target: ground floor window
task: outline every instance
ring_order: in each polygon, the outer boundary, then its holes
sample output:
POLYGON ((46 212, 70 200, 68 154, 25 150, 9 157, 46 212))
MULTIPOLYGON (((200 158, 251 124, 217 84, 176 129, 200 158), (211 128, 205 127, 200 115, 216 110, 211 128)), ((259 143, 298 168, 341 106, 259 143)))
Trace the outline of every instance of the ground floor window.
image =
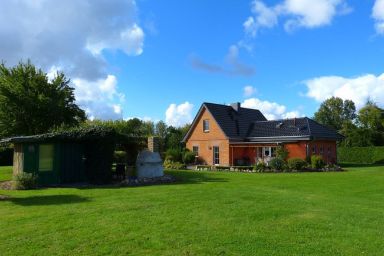
POLYGON ((196 157, 197 156, 199 155, 199 147, 197 146, 193 146, 193 149, 192 150, 196 157))
POLYGON ((263 157, 275 157, 276 155, 276 147, 263 147, 263 157))
POLYGON ((52 171, 53 169, 54 149, 54 145, 50 144, 46 144, 44 145, 40 145, 39 148, 39 171, 52 171))
POLYGON ((219 154, 219 148, 218 146, 214 146, 213 149, 213 164, 215 164, 215 165, 220 163, 219 154))

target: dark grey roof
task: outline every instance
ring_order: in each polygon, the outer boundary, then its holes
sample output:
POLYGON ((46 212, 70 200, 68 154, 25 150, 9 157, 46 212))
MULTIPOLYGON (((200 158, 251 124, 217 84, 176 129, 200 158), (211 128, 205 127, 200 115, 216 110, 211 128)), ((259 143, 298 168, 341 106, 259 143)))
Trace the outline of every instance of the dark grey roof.
POLYGON ((265 121, 267 120, 264 116, 259 110, 240 107, 237 111, 231 106, 224 105, 211 103, 202 103, 212 115, 225 134, 229 138, 235 139, 238 138, 240 139, 245 138, 253 121, 265 121))
POLYGON ((183 140, 185 142, 194 128, 196 121, 204 107, 210 112, 220 127, 228 138, 233 141, 258 141, 267 142, 305 140, 319 139, 340 140, 345 138, 334 130, 324 126, 307 117, 279 120, 267 121, 263 114, 258 110, 239 107, 237 111, 231 106, 211 103, 203 103, 193 122, 191 127, 187 134, 183 140))
POLYGON ((305 117, 303 118, 297 118, 281 120, 258 122, 253 122, 250 127, 247 136, 247 138, 251 140, 257 138, 282 137, 299 137, 311 139, 323 139, 340 140, 344 137, 338 133, 334 130, 324 126, 311 119, 305 117))

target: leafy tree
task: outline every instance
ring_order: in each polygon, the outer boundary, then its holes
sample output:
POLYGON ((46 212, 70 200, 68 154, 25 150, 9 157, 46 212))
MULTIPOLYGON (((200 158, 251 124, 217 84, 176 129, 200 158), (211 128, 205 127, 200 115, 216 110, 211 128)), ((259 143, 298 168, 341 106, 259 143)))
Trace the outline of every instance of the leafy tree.
POLYGON ((371 135, 372 135, 372 144, 376 145, 376 146, 380 145, 384 145, 384 109, 379 108, 376 104, 370 101, 368 101, 365 106, 361 109, 360 110, 358 114, 358 122, 361 127, 366 130, 369 130, 371 135))
POLYGON ((335 97, 331 97, 323 102, 320 107, 318 111, 315 113, 314 118, 317 122, 340 131, 342 128, 342 124, 347 121, 353 121, 356 117, 356 108, 354 102, 350 100, 344 100, 344 102, 341 98, 335 97))
POLYGON ((347 121, 343 123, 342 128, 340 132, 345 136, 345 139, 341 142, 341 146, 350 147, 358 147, 373 146, 373 142, 374 138, 372 131, 369 129, 362 128, 357 126, 351 122, 347 121))
POLYGON ((19 135, 30 135, 48 132, 52 128, 58 126, 75 126, 86 119, 85 112, 75 104, 74 88, 69 86, 70 82, 63 73, 58 72, 51 81, 41 69, 37 69, 29 60, 25 63, 20 62, 17 66, 8 69, 3 62, 0 66, 0 137, 19 135))

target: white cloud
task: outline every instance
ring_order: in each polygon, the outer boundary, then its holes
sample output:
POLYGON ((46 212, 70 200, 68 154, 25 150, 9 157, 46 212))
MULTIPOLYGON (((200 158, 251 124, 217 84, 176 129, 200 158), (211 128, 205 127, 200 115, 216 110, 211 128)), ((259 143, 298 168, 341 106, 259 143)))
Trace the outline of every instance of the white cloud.
POLYGON ((257 98, 251 98, 244 100, 244 101, 241 105, 246 108, 251 108, 260 110, 263 114, 268 120, 273 120, 289 118, 298 117, 303 116, 297 110, 288 112, 286 106, 278 104, 278 103, 266 101, 261 100, 257 98))
POLYGON ((372 100, 382 107, 384 107, 384 73, 378 76, 371 74, 364 75, 352 78, 347 78, 339 76, 324 76, 311 79, 304 82, 306 84, 308 91, 306 95, 311 98, 314 98, 316 101, 321 102, 333 96, 354 101, 358 109, 364 105, 368 99, 372 100))
POLYGON ((384 0, 376 0, 372 11, 372 16, 375 20, 375 28, 377 33, 380 34, 384 34, 384 0))
MULTIPOLYGON (((102 83, 105 88, 97 86, 84 86, 91 91, 85 92, 83 87, 76 86, 76 90, 80 88, 76 95, 99 95, 101 90, 109 97, 116 98, 116 90, 107 87, 113 85, 112 76, 106 71, 108 64, 103 56, 103 51, 120 51, 129 56, 136 56, 143 53, 144 33, 137 20, 137 8, 135 0, 114 0, 113 2, 100 0, 71 0, 61 1, 39 0, 20 0, 16 1, 8 0, 2 0, 0 11, 0 38, 1 42, 0 57, 8 66, 13 66, 21 60, 31 59, 32 63, 47 71, 51 77, 58 70, 64 71, 66 75, 74 81, 81 81, 81 84, 99 84, 101 79, 106 81, 102 83)), ((97 105, 96 99, 88 99, 89 104, 82 106, 93 113, 105 113, 97 105)), ((110 107, 111 114, 115 113, 110 107)), ((109 113, 104 117, 109 118, 109 113)))
POLYGON ((78 78, 73 80, 73 85, 75 89, 76 102, 83 108, 85 109, 87 114, 90 119, 118 119, 122 118, 123 113, 122 108, 120 104, 124 101, 124 97, 118 92, 117 81, 116 77, 112 75, 108 75, 105 79, 99 79, 95 81, 90 81, 83 79, 78 78))
POLYGON ((257 32, 260 28, 271 28, 277 25, 279 17, 284 17, 284 27, 287 32, 300 27, 309 28, 319 27, 331 24, 333 19, 337 15, 343 15, 351 12, 351 8, 347 5, 345 0, 285 0, 271 7, 266 6, 263 1, 259 0, 253 1, 251 10, 254 15, 247 18, 243 25, 246 33, 253 37, 256 36, 257 32))
POLYGON ((166 114, 166 118, 165 122, 169 125, 177 127, 184 125, 193 121, 192 112, 194 106, 190 103, 187 101, 183 103, 178 105, 174 104, 170 104, 170 105, 166 111, 165 116, 166 114))
POLYGON ((257 89, 254 87, 250 85, 246 85, 248 86, 245 86, 243 90, 244 92, 244 97, 250 97, 255 94, 257 93, 257 89))

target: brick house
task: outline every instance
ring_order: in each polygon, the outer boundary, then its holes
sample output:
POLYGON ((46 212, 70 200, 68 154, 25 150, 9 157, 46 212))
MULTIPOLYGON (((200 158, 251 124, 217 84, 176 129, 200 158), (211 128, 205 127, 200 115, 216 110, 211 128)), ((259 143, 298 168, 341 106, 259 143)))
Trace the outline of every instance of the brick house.
POLYGON ((343 139, 343 136, 339 134, 335 131, 322 125, 307 117, 280 120, 268 121, 259 110, 244 108, 238 103, 227 105, 208 103, 203 103, 198 112, 190 128, 183 141, 188 149, 196 153, 199 162, 210 165, 221 165, 225 166, 244 165, 251 165, 261 160, 268 161, 275 156, 277 147, 282 146, 288 150, 289 154, 288 158, 298 157, 304 159, 313 155, 322 155, 326 163, 336 163, 337 159, 336 154, 336 142, 343 139))

